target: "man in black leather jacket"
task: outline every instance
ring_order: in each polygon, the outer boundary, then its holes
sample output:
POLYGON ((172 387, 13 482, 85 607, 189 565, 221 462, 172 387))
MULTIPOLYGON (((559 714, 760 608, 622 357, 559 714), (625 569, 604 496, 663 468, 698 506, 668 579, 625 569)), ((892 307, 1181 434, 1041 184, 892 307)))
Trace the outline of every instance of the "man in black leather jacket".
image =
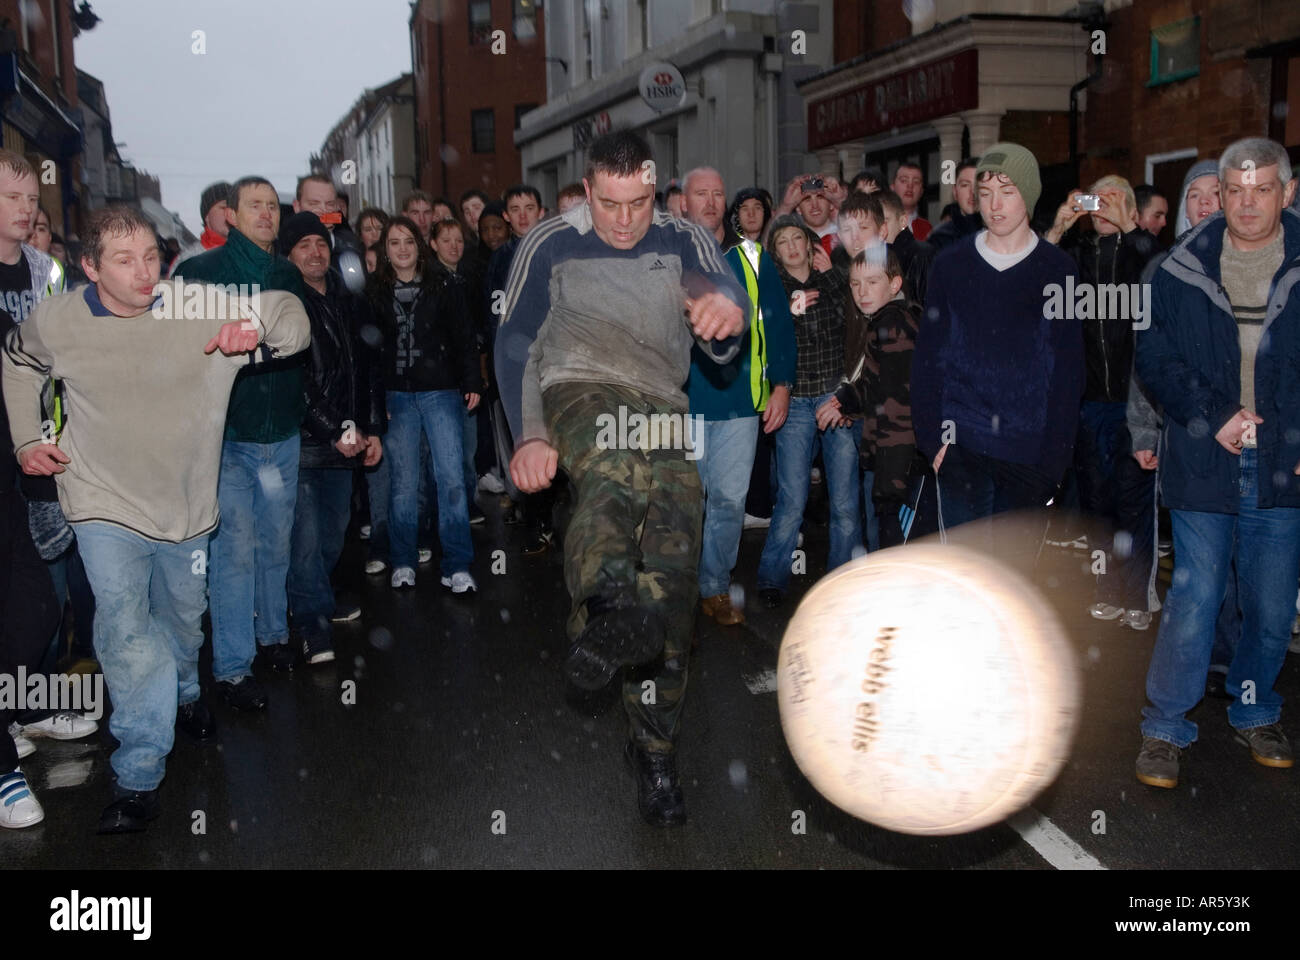
POLYGON ((355 469, 376 465, 382 454, 380 436, 387 424, 380 370, 364 338, 367 327, 378 336, 368 300, 347 290, 330 266, 330 250, 327 230, 315 214, 304 211, 289 217, 281 234, 282 250, 303 275, 303 300, 310 320, 312 336, 304 385, 306 411, 301 432, 301 448, 288 591, 291 615, 309 665, 333 661, 330 620, 356 618, 358 608, 337 612, 330 577, 342 549, 348 524, 355 469))

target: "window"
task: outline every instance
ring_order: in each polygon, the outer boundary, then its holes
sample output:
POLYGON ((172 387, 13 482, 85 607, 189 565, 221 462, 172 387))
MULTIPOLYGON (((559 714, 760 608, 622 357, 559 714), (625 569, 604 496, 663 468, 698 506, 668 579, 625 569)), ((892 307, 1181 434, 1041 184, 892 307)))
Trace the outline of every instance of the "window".
POLYGON ((476 153, 495 153, 495 122, 493 108, 472 111, 472 150, 476 153))
POLYGON ((491 0, 470 0, 469 7, 469 39, 471 44, 485 44, 491 42, 491 0))
POLYGON ((1154 86, 1199 75, 1199 16, 1164 25, 1151 31, 1150 76, 1147 86, 1154 86))
POLYGON ((593 63, 593 52, 592 21, 594 17, 592 8, 595 0, 580 0, 583 14, 582 19, 583 69, 581 79, 585 80, 590 79, 594 76, 592 71, 593 63))
POLYGON ((520 128, 522 116, 528 112, 537 108, 537 103, 526 103, 524 104, 517 104, 514 109, 514 129, 518 130, 520 128))
POLYGON ((519 39, 531 40, 536 38, 537 33, 536 28, 537 6, 535 0, 512 0, 514 36, 519 39))

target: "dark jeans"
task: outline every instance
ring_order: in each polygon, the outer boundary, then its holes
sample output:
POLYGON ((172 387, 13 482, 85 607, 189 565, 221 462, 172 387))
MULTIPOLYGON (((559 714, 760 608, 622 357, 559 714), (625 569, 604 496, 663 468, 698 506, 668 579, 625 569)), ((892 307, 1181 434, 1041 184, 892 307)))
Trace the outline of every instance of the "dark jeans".
POLYGON ((938 503, 941 528, 953 532, 950 538, 1002 560, 1027 575, 1032 572, 1046 524, 1045 506, 1056 485, 1031 467, 995 458, 953 444, 948 446, 938 473, 938 503), (1014 516, 994 518, 1014 512, 1014 516))
POLYGON ((290 612, 295 626, 304 637, 330 637, 330 621, 336 607, 331 575, 342 551, 350 516, 350 505, 354 472, 351 468, 299 468, 290 564, 287 586, 290 612))
POLYGON ((775 443, 775 433, 765 433, 760 419, 760 424, 748 491, 745 506, 745 513, 755 517, 770 518, 773 512, 776 496, 775 443))
MULTIPOLYGON (((26 502, 17 490, 0 494, 0 544, 4 545, 0 560, 0 672, 14 678, 20 666, 31 672, 37 672, 49 638, 60 618, 48 565, 38 556, 30 535, 26 502)), ((18 767, 16 747, 7 731, 10 724, 17 719, 17 711, 0 708, 0 773, 10 772, 18 767)))

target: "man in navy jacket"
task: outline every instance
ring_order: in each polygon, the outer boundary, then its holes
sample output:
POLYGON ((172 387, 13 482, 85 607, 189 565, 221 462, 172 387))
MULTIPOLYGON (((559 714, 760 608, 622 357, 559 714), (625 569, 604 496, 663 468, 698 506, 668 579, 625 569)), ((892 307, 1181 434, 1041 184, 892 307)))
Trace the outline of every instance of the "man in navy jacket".
POLYGON ((1176 564, 1148 674, 1137 775, 1144 784, 1169 788, 1177 785, 1180 751, 1196 739, 1198 727, 1184 716, 1202 698, 1216 620, 1232 559, 1237 565, 1244 627, 1227 678, 1229 722, 1257 762, 1277 769, 1293 766, 1292 751, 1279 723, 1282 699, 1273 688, 1286 654, 1300 559, 1300 297, 1291 293, 1300 276, 1300 217, 1287 209, 1297 190, 1285 148, 1259 137, 1232 144, 1218 162, 1223 214, 1209 217, 1177 243, 1153 277, 1151 328, 1138 336, 1137 372, 1165 412, 1161 457, 1161 494, 1171 510, 1176 564))

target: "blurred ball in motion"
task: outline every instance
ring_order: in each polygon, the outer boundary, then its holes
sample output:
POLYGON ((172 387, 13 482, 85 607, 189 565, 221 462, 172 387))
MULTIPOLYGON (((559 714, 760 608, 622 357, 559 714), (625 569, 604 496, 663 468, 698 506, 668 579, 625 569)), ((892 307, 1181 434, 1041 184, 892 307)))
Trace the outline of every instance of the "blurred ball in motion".
POLYGON ((965 547, 923 543, 878 552, 838 568, 813 587, 799 606, 784 635, 778 662, 778 696, 783 733, 800 769, 821 794, 851 815, 897 832, 930 835, 966 833, 1000 821, 1025 806, 1056 777, 1066 759, 1079 720, 1080 682, 1074 655, 1056 615, 1031 583, 993 559, 965 547))
POLYGON ((338 256, 338 266, 344 282, 347 288, 354 293, 360 293, 364 290, 366 278, 363 262, 358 254, 350 249, 344 249, 338 256))

